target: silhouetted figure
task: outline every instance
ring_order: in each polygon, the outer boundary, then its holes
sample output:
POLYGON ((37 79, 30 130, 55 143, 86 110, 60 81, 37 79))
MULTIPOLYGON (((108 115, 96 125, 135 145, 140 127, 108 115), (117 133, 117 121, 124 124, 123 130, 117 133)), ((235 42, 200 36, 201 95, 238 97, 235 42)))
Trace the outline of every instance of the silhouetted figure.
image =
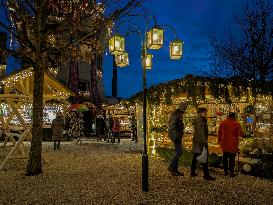
POLYGON ((199 108, 197 112, 198 116, 197 119, 194 120, 193 125, 194 130, 193 137, 192 147, 193 157, 191 167, 191 171, 190 176, 193 177, 197 176, 196 171, 195 173, 197 162, 198 162, 197 157, 201 155, 204 148, 206 148, 206 162, 202 163, 203 167, 203 170, 204 174, 203 179, 208 180, 214 180, 216 179, 209 174, 208 165, 208 126, 206 117, 207 115, 207 109, 205 108, 199 108))
POLYGON ((174 176, 184 176, 184 174, 180 172, 179 173, 178 166, 179 160, 183 152, 182 149, 182 140, 184 133, 184 125, 182 116, 185 112, 187 108, 188 104, 184 102, 183 101, 175 111, 171 113, 169 121, 168 135, 174 144, 175 150, 175 154, 173 158, 172 159, 171 163, 168 168, 168 171, 174 176))
POLYGON ((62 116, 62 113, 61 112, 57 113, 57 114, 55 119, 53 119, 52 124, 52 139, 54 143, 54 150, 59 149, 60 149, 60 141, 62 140, 63 136, 64 120, 62 116))

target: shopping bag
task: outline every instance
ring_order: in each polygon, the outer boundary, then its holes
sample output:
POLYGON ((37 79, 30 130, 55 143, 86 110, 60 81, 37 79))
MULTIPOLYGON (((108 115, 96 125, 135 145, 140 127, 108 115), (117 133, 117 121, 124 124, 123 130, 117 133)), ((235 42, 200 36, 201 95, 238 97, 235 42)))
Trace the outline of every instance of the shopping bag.
POLYGON ((207 149, 204 145, 202 152, 201 155, 200 155, 196 158, 199 162, 204 163, 208 162, 207 161, 207 149))

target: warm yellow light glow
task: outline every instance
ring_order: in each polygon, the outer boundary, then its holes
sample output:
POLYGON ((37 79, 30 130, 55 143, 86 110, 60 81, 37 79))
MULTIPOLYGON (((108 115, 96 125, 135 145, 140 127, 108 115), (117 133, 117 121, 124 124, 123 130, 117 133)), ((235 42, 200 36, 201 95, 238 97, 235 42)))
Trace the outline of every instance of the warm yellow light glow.
POLYGON ((120 46, 120 42, 119 41, 115 41, 115 47, 119 48, 120 46))
POLYGON ((145 60, 145 68, 147 69, 151 69, 152 67, 152 61, 153 55, 151 54, 147 54, 147 56, 145 60))
POLYGON ((120 55, 116 55, 115 58, 116 65, 120 67, 128 66, 129 64, 129 59, 128 54, 127 52, 124 52, 120 55))
POLYGON ((183 43, 182 41, 177 39, 177 40, 172 41, 170 44, 170 58, 173 59, 181 59, 182 55, 182 49, 183 43))
POLYGON ((158 39, 158 35, 159 34, 155 33, 153 35, 153 41, 157 41, 158 39))
POLYGON ((118 34, 114 35, 109 41, 109 52, 114 55, 119 55, 123 53, 125 48, 125 42, 124 37, 118 34))
POLYGON ((157 26, 153 27, 147 34, 147 47, 150 49, 158 49, 162 47, 164 39, 164 30, 161 28, 157 26))

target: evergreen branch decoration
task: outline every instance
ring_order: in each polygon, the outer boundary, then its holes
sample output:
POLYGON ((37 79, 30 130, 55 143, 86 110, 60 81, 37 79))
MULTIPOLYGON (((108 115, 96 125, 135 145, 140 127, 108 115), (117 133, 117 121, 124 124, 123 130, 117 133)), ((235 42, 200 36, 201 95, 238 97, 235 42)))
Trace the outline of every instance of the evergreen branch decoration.
MULTIPOLYGON (((266 83, 260 82, 244 81, 237 78, 212 78, 188 75, 183 78, 170 81, 166 83, 153 86, 147 89, 147 99, 150 104, 157 105, 163 103, 168 105, 172 105, 172 97, 176 97, 184 93, 192 100, 195 107, 198 107, 198 100, 206 100, 205 95, 209 94, 216 99, 220 100, 220 99, 224 100, 227 104, 232 104, 232 100, 248 94, 248 89, 250 87, 251 95, 255 97, 259 94, 264 94, 273 95, 273 81, 267 81, 266 83)), ((141 91, 130 98, 130 102, 142 102, 143 98, 141 91)))

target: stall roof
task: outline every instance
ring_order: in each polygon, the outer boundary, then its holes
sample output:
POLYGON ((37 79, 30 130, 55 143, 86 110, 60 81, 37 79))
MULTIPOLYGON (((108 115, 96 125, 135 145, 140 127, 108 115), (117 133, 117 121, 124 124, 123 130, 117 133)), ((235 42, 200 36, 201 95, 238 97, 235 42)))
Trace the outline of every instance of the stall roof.
MULTIPOLYGON (((4 87, 4 94, 15 94, 19 95, 30 96, 29 97, 33 95, 34 79, 33 73, 33 68, 26 68, 14 72, 2 78, 1 80, 4 87)), ((75 95, 72 91, 62 84, 56 79, 49 74, 49 72, 45 72, 44 77, 44 97, 49 98, 55 99, 58 98, 62 99, 66 99, 71 96, 75 95)))

